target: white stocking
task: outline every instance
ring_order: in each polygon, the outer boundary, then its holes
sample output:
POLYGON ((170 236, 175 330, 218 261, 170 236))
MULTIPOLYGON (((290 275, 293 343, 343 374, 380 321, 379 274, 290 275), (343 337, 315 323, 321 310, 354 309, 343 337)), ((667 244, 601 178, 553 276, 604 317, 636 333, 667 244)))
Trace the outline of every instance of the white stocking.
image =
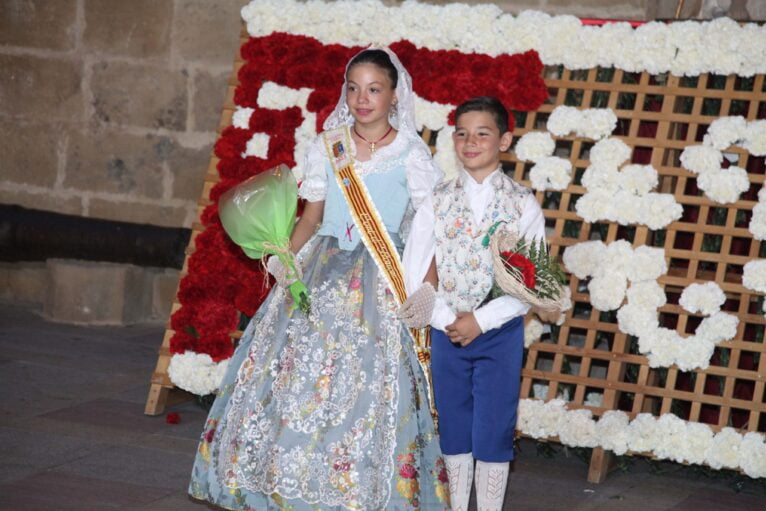
POLYGON ((501 511, 502 509, 509 471, 509 462, 497 463, 477 461, 475 477, 478 511, 501 511))
POLYGON ((474 470, 474 460, 471 452, 457 455, 446 455, 444 456, 449 482, 449 488, 451 507, 452 511, 467 511, 471 487, 473 482, 474 470))

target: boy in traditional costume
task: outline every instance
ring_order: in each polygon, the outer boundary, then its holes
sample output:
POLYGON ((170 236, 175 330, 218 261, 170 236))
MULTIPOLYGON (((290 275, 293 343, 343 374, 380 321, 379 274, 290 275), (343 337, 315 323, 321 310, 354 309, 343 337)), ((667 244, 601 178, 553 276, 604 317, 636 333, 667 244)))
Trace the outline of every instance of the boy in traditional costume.
POLYGON ((508 150, 512 141, 507 110, 495 97, 478 97, 461 104, 456 111, 456 128, 453 139, 457 156, 462 165, 456 177, 439 185, 416 213, 403 259, 411 296, 399 311, 408 326, 432 325, 431 363, 436 406, 439 417, 440 442, 447 466, 453 511, 466 511, 472 484, 475 480, 479 511, 502 510, 510 462, 514 457, 514 439, 524 341, 524 317, 530 306, 508 295, 489 299, 493 284, 492 255, 485 239, 491 226, 502 220, 501 228, 515 231, 529 240, 545 238, 545 222, 542 210, 529 190, 515 182, 502 171, 500 153, 508 150), (438 292, 434 290, 433 260, 438 278, 438 292))

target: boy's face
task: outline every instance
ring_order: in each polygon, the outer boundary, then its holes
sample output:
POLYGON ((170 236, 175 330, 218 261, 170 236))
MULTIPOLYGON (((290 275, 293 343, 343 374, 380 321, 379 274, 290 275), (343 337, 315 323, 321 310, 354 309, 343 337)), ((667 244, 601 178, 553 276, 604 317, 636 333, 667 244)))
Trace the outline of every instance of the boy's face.
POLYGON ((466 170, 472 173, 489 173, 496 169, 500 161, 500 153, 508 150, 513 137, 509 132, 501 133, 491 113, 480 111, 471 111, 463 114, 456 120, 456 129, 453 135, 454 146, 459 159, 466 170))

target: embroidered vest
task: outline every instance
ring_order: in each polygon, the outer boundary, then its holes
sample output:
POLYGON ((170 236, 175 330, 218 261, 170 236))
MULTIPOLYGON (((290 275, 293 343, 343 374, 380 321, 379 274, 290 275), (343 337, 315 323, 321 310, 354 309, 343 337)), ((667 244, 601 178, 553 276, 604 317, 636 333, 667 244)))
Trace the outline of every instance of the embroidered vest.
POLYGON ((502 228, 518 231, 518 222, 522 214, 523 202, 530 191, 502 173, 492 176, 493 196, 486 208, 480 224, 476 226, 464 184, 465 176, 461 175, 436 187, 433 198, 435 217, 436 260, 440 289, 447 303, 454 312, 472 311, 478 307, 490 292, 493 282, 492 260, 489 247, 482 246, 482 241, 488 230, 496 221, 507 221, 502 228))

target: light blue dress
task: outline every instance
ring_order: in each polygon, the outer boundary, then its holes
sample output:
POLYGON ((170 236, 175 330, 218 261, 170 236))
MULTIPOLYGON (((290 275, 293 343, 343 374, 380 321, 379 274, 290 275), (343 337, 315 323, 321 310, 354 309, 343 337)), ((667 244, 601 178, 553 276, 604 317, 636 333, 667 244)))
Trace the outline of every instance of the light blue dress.
MULTIPOLYGON (((222 387, 208 417, 197 453, 189 491, 192 496, 231 510, 266 510, 352 509, 361 510, 449 509, 447 477, 427 399, 426 385, 410 336, 396 316, 397 305, 371 256, 360 241, 321 144, 316 141, 309 152, 301 194, 310 200, 325 200, 324 222, 316 238, 300 252, 306 285, 311 289, 312 311, 308 317, 294 307, 284 289, 275 286, 248 326, 234 354, 222 387)), ((388 229, 398 244, 398 231, 413 196, 425 197, 440 175, 420 146, 398 136, 394 142, 378 151, 371 162, 356 165, 388 229)))

